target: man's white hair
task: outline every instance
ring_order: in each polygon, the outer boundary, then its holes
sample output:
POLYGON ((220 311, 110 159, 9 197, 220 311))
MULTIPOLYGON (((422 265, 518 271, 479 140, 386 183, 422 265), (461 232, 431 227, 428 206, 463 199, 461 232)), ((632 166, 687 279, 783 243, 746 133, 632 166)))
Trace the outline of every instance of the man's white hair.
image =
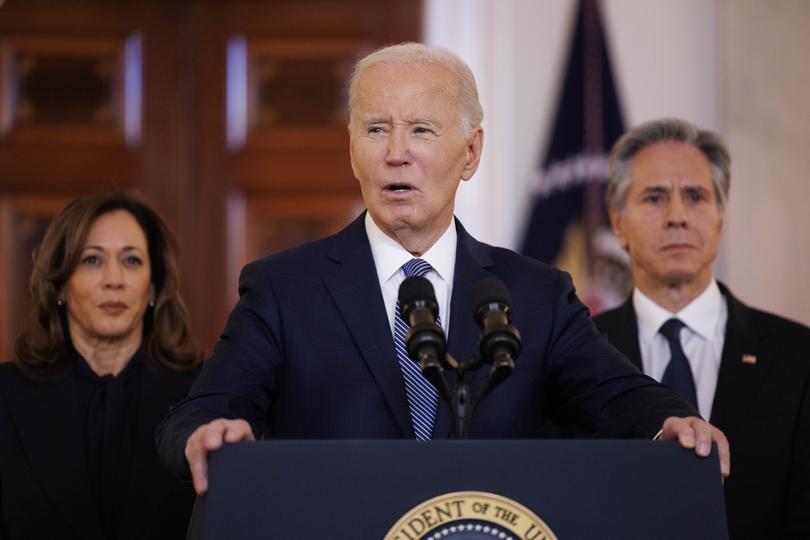
POLYGON ((448 69, 455 75, 459 85, 459 109, 463 133, 468 136, 481 125, 483 118, 483 113, 474 76, 469 66, 454 53, 444 48, 411 42, 407 42, 382 48, 371 53, 360 60, 356 63, 349 83, 349 92, 348 101, 350 125, 352 111, 356 98, 358 84, 364 73, 368 68, 382 64, 393 65, 439 65, 448 69))

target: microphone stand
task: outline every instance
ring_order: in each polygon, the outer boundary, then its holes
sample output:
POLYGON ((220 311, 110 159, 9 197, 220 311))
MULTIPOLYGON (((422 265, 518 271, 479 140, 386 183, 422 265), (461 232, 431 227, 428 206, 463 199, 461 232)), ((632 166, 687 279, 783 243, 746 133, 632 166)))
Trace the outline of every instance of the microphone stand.
POLYGON ((442 370, 427 369, 423 363, 423 373, 437 388, 440 394, 448 404, 453 415, 453 438, 460 439, 469 439, 469 426, 473 413, 479 404, 493 389, 510 375, 514 366, 512 358, 507 355, 497 355, 493 360, 493 366, 484 384, 476 395, 472 396, 469 385, 465 380, 465 376, 468 371, 478 368, 483 362, 479 354, 475 354, 463 362, 458 362, 448 351, 443 361, 443 367, 457 372, 457 381, 451 389, 442 370))

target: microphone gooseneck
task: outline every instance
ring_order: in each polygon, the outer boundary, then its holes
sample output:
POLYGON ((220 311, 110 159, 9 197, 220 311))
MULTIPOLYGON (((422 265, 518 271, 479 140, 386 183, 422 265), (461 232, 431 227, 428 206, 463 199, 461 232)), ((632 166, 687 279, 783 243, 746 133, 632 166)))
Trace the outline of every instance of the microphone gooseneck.
POLYGON ((454 419, 454 435, 459 438, 467 438, 472 415, 478 404, 499 384, 512 374, 515 360, 521 352, 521 340, 519 332, 512 324, 512 311, 510 294, 504 283, 497 279, 488 278, 476 282, 472 289, 473 316, 481 331, 478 353, 463 362, 459 362, 448 353, 446 336, 437 321, 439 310, 432 283, 424 277, 411 276, 405 279, 400 286, 398 293, 398 303, 402 319, 409 327, 405 340, 405 348, 409 357, 419 365, 422 373, 450 406, 454 419), (474 393, 465 379, 465 374, 478 368, 483 363, 490 364, 489 374, 474 393), (452 390, 444 374, 444 368, 456 371, 456 378, 452 390))
POLYGON ((447 354, 447 344, 443 329, 435 322, 438 314, 438 306, 432 284, 424 277, 413 276, 405 279, 400 286, 398 296, 399 304, 403 319, 410 327, 406 337, 406 346, 409 356, 420 365, 422 373, 438 390, 443 395, 449 395, 449 390, 443 375, 442 362, 447 354))
POLYGON ((482 332, 480 343, 480 353, 483 361, 490 363, 497 359, 509 359, 513 361, 518 357, 521 349, 521 339, 519 333, 515 327, 511 325, 512 312, 510 295, 505 285, 500 280, 493 278, 486 278, 476 282, 473 286, 472 292, 474 311, 473 315, 482 332))
POLYGON ((508 290, 501 280, 490 278, 485 278, 475 283, 472 290, 473 308, 473 315, 482 332, 479 345, 480 361, 493 365, 487 381, 481 388, 476 398, 477 403, 496 386, 510 375, 514 368, 514 362, 521 350, 521 340, 519 332, 511 323, 512 314, 511 299, 508 290))

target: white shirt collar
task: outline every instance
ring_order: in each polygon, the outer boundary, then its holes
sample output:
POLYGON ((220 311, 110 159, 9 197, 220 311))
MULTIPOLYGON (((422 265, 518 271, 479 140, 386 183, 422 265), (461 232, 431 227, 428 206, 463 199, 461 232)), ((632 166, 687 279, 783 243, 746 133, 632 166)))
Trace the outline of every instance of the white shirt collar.
MULTIPOLYGON (((384 233, 378 226, 367 211, 365 218, 365 225, 380 283, 387 283, 401 267, 414 256, 395 240, 384 233)), ((457 239, 457 232, 453 219, 441 237, 419 258, 428 262, 443 280, 448 283, 452 283, 455 263, 457 239)))
POLYGON ((721 311, 722 295, 715 279, 713 277, 705 290, 677 313, 672 313, 657 304, 638 289, 634 288, 632 300, 639 324, 640 336, 645 342, 651 341, 664 322, 671 318, 678 318, 691 330, 708 340, 713 339, 721 311))

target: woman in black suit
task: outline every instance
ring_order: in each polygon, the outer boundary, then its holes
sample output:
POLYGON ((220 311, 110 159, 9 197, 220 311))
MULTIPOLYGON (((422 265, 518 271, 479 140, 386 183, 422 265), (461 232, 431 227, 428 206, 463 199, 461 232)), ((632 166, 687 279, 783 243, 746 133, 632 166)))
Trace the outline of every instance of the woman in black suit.
POLYGON ((154 429, 171 404, 184 398, 197 372, 201 353, 189 334, 186 309, 179 294, 175 240, 161 218, 145 204, 125 194, 84 196, 72 202, 53 219, 36 254, 30 289, 34 306, 35 330, 18 338, 14 362, 0 365, 0 539, 183 539, 193 502, 193 490, 171 476, 160 467, 154 445, 154 429))

